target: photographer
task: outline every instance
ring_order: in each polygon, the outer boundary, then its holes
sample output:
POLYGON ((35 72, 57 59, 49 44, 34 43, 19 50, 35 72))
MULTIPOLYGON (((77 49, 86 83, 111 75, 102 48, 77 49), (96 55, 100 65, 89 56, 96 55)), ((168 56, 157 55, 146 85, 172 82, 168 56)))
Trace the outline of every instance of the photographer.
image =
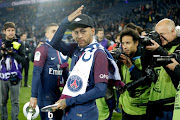
POLYGON ((3 97, 1 95, 0 97, 2 101, 0 104, 2 105, 1 108, 1 120, 7 120, 8 118, 7 107, 7 103, 9 96, 9 92, 10 90, 11 100, 11 106, 12 104, 11 111, 11 119, 14 120, 18 120, 19 108, 19 97, 20 85, 20 81, 22 78, 21 69, 21 65, 24 61, 24 58, 23 45, 22 45, 20 40, 16 38, 15 33, 16 33, 15 28, 15 24, 12 22, 6 22, 3 26, 4 39, 0 40, 1 51, 0 56, 0 74, 1 88, 0 92, 2 93, 3 97))
MULTIPOLYGON (((141 48, 139 45, 139 34, 134 30, 130 28, 126 28, 120 32, 120 39, 122 47, 124 53, 120 55, 120 58, 118 62, 118 65, 121 70, 121 74, 123 78, 123 80, 122 80, 126 85, 125 89, 129 85, 143 77, 146 74, 140 70, 142 70, 141 58, 141 54, 142 54, 141 48), (120 60, 123 63, 119 63, 120 60)), ((131 119, 138 120, 145 120, 146 118, 146 107, 144 106, 140 106, 140 104, 143 104, 148 102, 149 95, 150 89, 150 83, 149 86, 147 81, 142 83, 140 84, 142 85, 131 88, 130 86, 130 89, 126 89, 123 94, 121 94, 120 98, 120 102, 122 106, 123 111, 122 112, 122 119, 125 120, 133 120, 131 119)))
MULTIPOLYGON (((174 101, 176 93, 177 92, 176 89, 179 83, 179 81, 177 81, 177 75, 175 75, 173 71, 169 70, 166 66, 168 64, 163 64, 162 66, 154 68, 158 76, 157 81, 153 83, 151 87, 152 87, 149 100, 149 104, 147 110, 148 115, 150 118, 148 119, 160 119, 167 120, 172 119, 173 112, 174 106, 174 101), (154 116, 154 118, 151 117, 154 116)), ((177 36, 175 28, 175 22, 169 19, 163 19, 157 23, 155 27, 155 31, 159 33, 161 42, 162 44, 162 48, 155 40, 151 40, 152 44, 147 46, 146 45, 146 49, 152 51, 153 55, 158 55, 167 56, 173 53, 177 50, 180 50, 180 38, 178 37, 177 36)), ((179 58, 175 58, 179 61, 179 58)))

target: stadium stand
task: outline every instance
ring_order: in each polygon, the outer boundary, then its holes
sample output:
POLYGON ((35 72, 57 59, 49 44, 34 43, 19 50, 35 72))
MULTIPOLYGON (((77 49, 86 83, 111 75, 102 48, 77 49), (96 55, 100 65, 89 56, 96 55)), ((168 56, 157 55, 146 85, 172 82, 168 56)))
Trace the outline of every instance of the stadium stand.
POLYGON ((29 4, 13 6, 4 7, 1 5, 7 5, 7 3, 17 2, 23 0, 1 0, 0 5, 0 28, 2 31, 2 25, 7 21, 12 21, 16 23, 17 27, 17 33, 21 33, 23 31, 27 31, 29 38, 35 37, 39 39, 42 39, 44 35, 44 29, 46 25, 52 22, 60 23, 63 17, 69 14, 76 8, 83 4, 85 5, 84 13, 89 15, 93 17, 96 21, 97 27, 102 27, 105 29, 105 33, 113 35, 119 32, 119 28, 130 22, 132 22, 144 28, 153 28, 156 22, 163 18, 170 18, 175 21, 176 25, 180 25, 180 18, 178 14, 180 11, 179 1, 177 0, 174 2, 169 2, 169 0, 145 0, 147 1, 141 0, 85 0, 87 1, 81 0, 68 0, 64 1, 60 0, 53 0, 53 2, 47 2, 33 4, 29 4))

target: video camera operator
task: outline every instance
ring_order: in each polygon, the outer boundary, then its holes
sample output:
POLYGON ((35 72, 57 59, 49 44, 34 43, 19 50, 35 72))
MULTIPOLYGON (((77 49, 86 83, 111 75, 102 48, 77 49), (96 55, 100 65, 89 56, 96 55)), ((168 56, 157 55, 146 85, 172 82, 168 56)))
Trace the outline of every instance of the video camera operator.
POLYGON ((146 82, 142 82, 140 86, 136 86, 132 88, 130 87, 128 88, 129 85, 138 80, 144 76, 145 76, 145 72, 142 71, 141 57, 142 51, 141 47, 139 45, 139 35, 137 31, 130 28, 126 28, 120 32, 120 39, 123 51, 117 63, 118 63, 119 68, 121 71, 121 75, 123 78, 123 80, 122 80, 126 85, 124 93, 120 95, 120 102, 122 106, 122 119, 125 120, 133 120, 131 119, 140 120, 145 120, 146 118, 146 107, 144 106, 140 106, 140 104, 143 104, 148 102, 149 95, 150 91, 150 84, 148 84, 147 80, 146 82))
POLYGON ((4 37, 0 42, 1 49, 0 56, 0 76, 1 88, 0 92, 2 93, 3 97, 1 95, 0 98, 2 100, 0 104, 2 105, 1 108, 1 120, 7 120, 8 118, 7 107, 7 103, 9 96, 9 92, 10 90, 11 100, 11 106, 12 104, 11 111, 11 119, 14 120, 18 120, 19 108, 19 101, 20 81, 22 78, 21 68, 21 64, 24 62, 24 58, 23 45, 22 45, 20 40, 18 39, 17 38, 15 34, 16 33, 15 28, 15 24, 12 22, 6 22, 3 26, 3 32, 5 36, 4 37))
MULTIPOLYGON (((166 120, 172 119, 174 106, 174 101, 177 90, 176 89, 179 83, 179 81, 177 79, 177 75, 175 75, 173 71, 172 71, 165 66, 168 64, 164 64, 159 67, 156 67, 155 70, 158 75, 157 81, 152 84, 151 92, 150 94, 149 103, 147 108, 147 112, 150 120, 154 120, 153 119, 157 120, 161 119, 166 120), (154 119, 153 117, 154 115, 154 119)), ((151 40, 152 44, 145 47, 147 50, 152 51, 152 54, 155 55, 167 56, 173 53, 177 50, 180 50, 180 38, 178 37, 177 36, 175 29, 175 25, 174 21, 165 18, 158 22, 155 27, 155 31, 160 35, 160 41, 161 39, 162 48, 155 40, 151 40)), ((175 59, 178 61, 179 57, 175 59)))

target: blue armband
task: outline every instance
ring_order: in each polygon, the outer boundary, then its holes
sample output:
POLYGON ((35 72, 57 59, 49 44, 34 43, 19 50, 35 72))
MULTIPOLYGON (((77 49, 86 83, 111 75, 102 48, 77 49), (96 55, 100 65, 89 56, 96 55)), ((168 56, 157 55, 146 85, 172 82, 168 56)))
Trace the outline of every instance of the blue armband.
POLYGON ((131 72, 135 66, 133 65, 129 68, 129 72, 131 72))

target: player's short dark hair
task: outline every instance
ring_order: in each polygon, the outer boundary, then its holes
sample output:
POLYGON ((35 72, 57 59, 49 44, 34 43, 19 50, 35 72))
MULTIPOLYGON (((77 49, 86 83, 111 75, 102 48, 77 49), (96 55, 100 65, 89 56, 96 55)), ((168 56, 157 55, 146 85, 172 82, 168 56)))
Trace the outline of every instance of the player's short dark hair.
POLYGON ((13 22, 6 22, 3 26, 3 30, 5 30, 9 28, 14 28, 15 30, 15 23, 13 22))
POLYGON ((102 28, 97 28, 96 30, 96 34, 100 31, 104 31, 104 29, 102 28))
POLYGON ((51 23, 46 27, 45 32, 46 33, 49 28, 53 26, 60 26, 56 23, 51 23))
POLYGON ((27 32, 22 32, 19 36, 21 37, 25 34, 27 34, 27 32))
POLYGON ((139 41, 139 35, 137 31, 133 29, 129 28, 127 28, 123 29, 120 33, 120 40, 122 43, 122 38, 125 36, 132 36, 134 43, 137 41, 139 41))

